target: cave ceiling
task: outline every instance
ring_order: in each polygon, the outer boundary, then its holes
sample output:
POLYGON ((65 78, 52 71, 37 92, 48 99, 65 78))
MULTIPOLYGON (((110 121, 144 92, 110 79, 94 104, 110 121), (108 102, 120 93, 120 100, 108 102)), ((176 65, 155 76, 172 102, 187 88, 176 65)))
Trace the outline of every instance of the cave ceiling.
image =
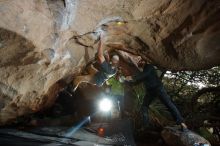
POLYGON ((21 1, 17 0, 10 1, 6 0, 0 0, 0 83, 0 123, 3 124, 19 116, 30 113, 35 112, 50 106, 54 101, 57 94, 66 84, 62 79, 79 74, 84 66, 93 59, 97 49, 97 43, 101 30, 105 34, 104 39, 105 49, 128 52, 136 56, 140 56, 144 59, 149 61, 156 66, 165 68, 168 70, 201 70, 220 65, 220 4, 218 0, 144 0, 55 0, 25 0, 21 1))

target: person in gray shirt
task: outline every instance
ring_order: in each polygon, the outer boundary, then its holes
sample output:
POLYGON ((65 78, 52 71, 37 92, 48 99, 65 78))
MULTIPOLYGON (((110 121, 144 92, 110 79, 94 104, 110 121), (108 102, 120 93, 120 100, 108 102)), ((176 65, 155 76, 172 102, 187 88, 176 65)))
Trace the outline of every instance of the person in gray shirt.
POLYGON ((108 79, 114 76, 117 72, 117 68, 119 61, 119 56, 117 55, 113 55, 110 61, 108 58, 109 58, 108 54, 105 54, 104 56, 103 49, 103 42, 102 37, 101 35, 100 40, 98 45, 97 60, 99 66, 99 70, 98 70, 92 65, 91 64, 88 68, 88 75, 81 76, 77 76, 74 80, 73 82, 74 86, 74 91, 76 90, 80 83, 85 82, 93 84, 98 86, 102 86, 108 79))

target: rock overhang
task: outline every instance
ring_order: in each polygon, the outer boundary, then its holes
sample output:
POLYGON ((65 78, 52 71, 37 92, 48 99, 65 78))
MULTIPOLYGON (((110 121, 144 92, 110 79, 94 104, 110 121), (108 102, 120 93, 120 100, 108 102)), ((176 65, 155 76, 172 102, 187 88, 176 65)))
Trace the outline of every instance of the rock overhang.
POLYGON ((0 118, 1 123, 3 124, 17 117, 31 112, 35 112, 48 107, 55 101, 57 93, 68 83, 62 81, 64 78, 69 80, 73 76, 79 74, 86 64, 93 60, 95 56, 100 30, 104 30, 105 34, 105 49, 125 51, 149 60, 155 65, 166 68, 169 70, 197 70, 210 68, 220 64, 219 53, 219 39, 220 33, 219 16, 219 2, 216 0, 210 1, 206 0, 186 1, 182 0, 174 1, 169 0, 156 2, 152 0, 143 1, 139 0, 124 0, 120 1, 116 0, 108 1, 78 0, 38 1, 26 0, 21 3, 17 1, 8 1, 4 0, 0 2, 0 16, 1 40, 0 51, 4 51, 0 55, 1 58, 0 63, 5 65, 0 68, 1 80, 1 100, 2 102, 0 118), (6 40, 8 34, 10 39, 6 40))

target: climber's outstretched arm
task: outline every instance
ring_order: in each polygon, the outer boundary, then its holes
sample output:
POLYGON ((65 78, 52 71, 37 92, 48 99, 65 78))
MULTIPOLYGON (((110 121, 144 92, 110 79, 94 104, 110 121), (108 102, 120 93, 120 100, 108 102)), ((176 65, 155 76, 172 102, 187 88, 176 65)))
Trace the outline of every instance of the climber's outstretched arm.
POLYGON ((103 44, 102 40, 103 42, 102 38, 103 39, 101 34, 100 39, 98 46, 98 61, 101 65, 105 60, 105 58, 103 52, 103 44))

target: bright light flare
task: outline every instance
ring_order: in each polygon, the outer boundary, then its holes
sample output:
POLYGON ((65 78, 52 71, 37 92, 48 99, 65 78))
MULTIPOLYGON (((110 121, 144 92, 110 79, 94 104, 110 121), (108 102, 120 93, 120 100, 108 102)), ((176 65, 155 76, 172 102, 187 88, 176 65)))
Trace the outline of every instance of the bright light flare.
POLYGON ((102 99, 99 103, 99 109, 104 112, 106 112, 110 111, 112 107, 112 103, 111 100, 110 100, 106 98, 104 99, 102 99))

